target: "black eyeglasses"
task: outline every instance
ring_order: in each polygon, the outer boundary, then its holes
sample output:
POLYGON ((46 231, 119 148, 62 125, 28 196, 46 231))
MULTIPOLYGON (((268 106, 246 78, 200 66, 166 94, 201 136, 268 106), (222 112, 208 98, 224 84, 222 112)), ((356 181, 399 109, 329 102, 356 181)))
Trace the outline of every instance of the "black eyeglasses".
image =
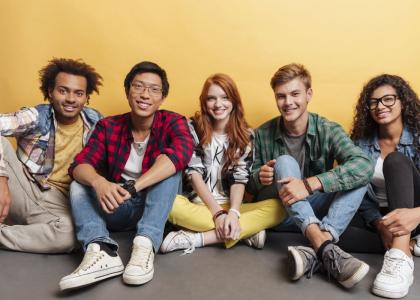
POLYGON ((379 98, 371 98, 367 100, 367 105, 369 109, 370 110, 374 110, 378 107, 379 103, 387 107, 391 107, 396 104, 397 96, 392 94, 390 95, 385 95, 379 98))

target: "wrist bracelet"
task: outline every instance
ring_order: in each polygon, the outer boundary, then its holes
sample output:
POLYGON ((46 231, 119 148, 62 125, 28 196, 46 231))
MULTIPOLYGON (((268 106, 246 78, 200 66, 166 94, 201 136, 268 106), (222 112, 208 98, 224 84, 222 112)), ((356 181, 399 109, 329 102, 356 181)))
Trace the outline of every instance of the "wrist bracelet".
POLYGON ((306 189, 311 196, 313 193, 313 191, 308 182, 306 178, 302 179, 302 180, 304 184, 306 189))
POLYGON ((224 209, 222 209, 218 211, 213 215, 213 221, 215 222, 218 217, 224 214, 228 214, 228 212, 224 209))
POLYGON ((230 213, 231 211, 237 215, 238 219, 240 218, 241 214, 237 209, 231 208, 229 210, 230 213))

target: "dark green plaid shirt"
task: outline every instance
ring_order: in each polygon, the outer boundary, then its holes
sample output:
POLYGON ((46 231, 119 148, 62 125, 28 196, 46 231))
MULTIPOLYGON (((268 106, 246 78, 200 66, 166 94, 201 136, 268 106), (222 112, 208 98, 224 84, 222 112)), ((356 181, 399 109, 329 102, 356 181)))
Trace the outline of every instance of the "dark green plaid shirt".
MULTIPOLYGON (((332 192, 348 190, 368 184, 373 174, 373 169, 372 164, 367 156, 361 149, 354 145, 341 126, 313 113, 309 113, 309 123, 306 135, 305 144, 305 156, 304 177, 316 176, 322 184, 324 192, 332 192), (338 165, 334 168, 334 161, 337 161, 338 165)), ((283 135, 281 123, 281 117, 277 117, 260 126, 256 131, 255 144, 255 159, 252 171, 253 180, 255 185, 259 190, 263 188, 259 180, 259 172, 261 167, 268 161, 276 158, 281 155, 288 154, 283 139, 283 135)))

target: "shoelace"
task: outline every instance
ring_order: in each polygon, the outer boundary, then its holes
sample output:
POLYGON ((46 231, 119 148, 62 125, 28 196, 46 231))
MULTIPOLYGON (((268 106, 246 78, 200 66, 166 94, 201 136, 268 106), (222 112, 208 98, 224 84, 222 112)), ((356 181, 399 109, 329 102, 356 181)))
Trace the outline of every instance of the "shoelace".
POLYGON ((152 251, 150 248, 142 246, 143 245, 135 245, 134 247, 133 245, 133 250, 129 264, 130 264, 142 267, 143 269, 147 269, 149 265, 150 258, 152 251))
POLYGON ((85 271, 89 270, 92 267, 104 256, 103 253, 90 251, 86 253, 80 265, 79 266, 73 273, 77 273, 82 270, 85 271))
POLYGON ((182 256, 184 255, 193 253, 195 251, 195 247, 194 243, 191 238, 185 231, 181 230, 180 230, 174 238, 173 243, 174 241, 175 246, 177 249, 181 249, 185 248, 185 249, 181 255, 182 256))
MULTIPOLYGON (((326 269, 326 272, 327 270, 329 280, 331 279, 331 275, 332 271, 337 271, 335 272, 340 273, 341 271, 340 266, 340 262, 343 258, 340 251, 336 249, 332 249, 330 252, 330 253, 327 254, 329 258, 329 263, 326 269)), ((333 274, 332 274, 333 276, 335 275, 333 274)))
POLYGON ((315 272, 319 269, 320 265, 318 261, 316 256, 309 252, 304 250, 302 250, 302 252, 305 256, 310 266, 309 270, 307 272, 306 276, 309 280, 312 277, 315 272))
POLYGON ((311 263, 311 267, 308 272, 306 276, 309 280, 313 275, 314 273, 318 271, 320 265, 319 265, 318 261, 316 261, 311 263))
POLYGON ((395 258, 388 256, 384 261, 384 263, 382 271, 387 274, 391 275, 395 273, 395 271, 399 272, 401 268, 403 261, 403 260, 399 258, 395 258))

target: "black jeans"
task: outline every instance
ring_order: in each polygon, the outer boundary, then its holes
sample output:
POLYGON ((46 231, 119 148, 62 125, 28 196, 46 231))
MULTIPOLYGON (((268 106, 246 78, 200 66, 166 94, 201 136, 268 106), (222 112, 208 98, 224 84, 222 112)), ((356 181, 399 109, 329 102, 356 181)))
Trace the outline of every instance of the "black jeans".
POLYGON ((411 208, 420 206, 420 172, 409 158, 398 152, 393 152, 387 156, 384 162, 383 171, 386 183, 387 195, 389 206, 389 210, 391 211, 398 208, 411 208))
MULTIPOLYGON (((420 173, 412 161, 406 156, 398 152, 393 152, 388 155, 384 161, 383 170, 384 176, 386 183, 387 199, 390 208, 382 213, 385 213, 400 208, 412 208, 420 206, 420 173)), ((359 214, 356 214, 347 230, 343 233, 339 245, 347 251, 354 252, 361 252, 372 253, 385 252, 379 236, 371 229, 366 226, 359 214)), ((419 228, 415 231, 419 233, 419 228)))

